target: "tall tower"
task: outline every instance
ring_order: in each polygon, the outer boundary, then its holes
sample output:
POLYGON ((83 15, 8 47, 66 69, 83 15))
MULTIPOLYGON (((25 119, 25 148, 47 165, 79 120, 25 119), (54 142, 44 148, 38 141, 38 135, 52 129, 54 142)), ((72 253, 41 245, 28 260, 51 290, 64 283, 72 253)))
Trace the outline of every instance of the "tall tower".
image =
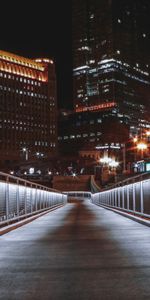
POLYGON ((73 0, 73 94, 74 108, 75 112, 94 111, 101 111, 107 109, 111 109, 111 114, 117 117, 120 122, 130 125, 130 133, 134 135, 140 127, 150 127, 150 117, 147 111, 150 106, 150 77, 149 73, 150 67, 150 38, 148 30, 150 26, 150 4, 149 0, 78 0, 73 0))
POLYGON ((55 67, 53 61, 47 58, 39 59, 30 59, 23 57, 4 51, 0 51, 0 162, 11 161, 17 161, 24 156, 23 151, 26 151, 26 159, 30 159, 34 160, 40 157, 45 157, 49 158, 55 156, 57 151, 57 133, 56 104, 56 84, 55 67))

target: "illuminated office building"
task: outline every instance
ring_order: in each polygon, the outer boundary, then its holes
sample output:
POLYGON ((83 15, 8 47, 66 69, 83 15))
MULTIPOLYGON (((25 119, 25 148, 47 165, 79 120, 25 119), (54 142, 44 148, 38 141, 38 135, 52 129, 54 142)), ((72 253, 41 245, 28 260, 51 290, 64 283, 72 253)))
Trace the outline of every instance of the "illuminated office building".
POLYGON ((51 157, 55 155, 57 151, 56 104, 56 86, 55 67, 53 61, 49 59, 29 59, 10 53, 4 51, 0 51, 0 161, 16 161, 23 157, 27 159, 35 159, 41 157, 51 157))
POLYGON ((150 128, 150 122, 150 39, 149 31, 150 25, 150 0, 73 0, 73 91, 74 111, 77 113, 88 111, 97 112, 104 111, 105 107, 110 109, 110 115, 115 116, 120 123, 129 125, 131 135, 137 134, 140 128, 150 128))

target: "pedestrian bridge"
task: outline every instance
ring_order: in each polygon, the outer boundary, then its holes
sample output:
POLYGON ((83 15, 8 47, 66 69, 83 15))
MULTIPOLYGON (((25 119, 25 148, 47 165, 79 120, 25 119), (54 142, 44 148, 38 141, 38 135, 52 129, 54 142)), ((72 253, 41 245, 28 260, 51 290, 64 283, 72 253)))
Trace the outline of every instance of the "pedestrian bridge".
POLYGON ((150 232, 148 219, 149 215, 148 195, 149 191, 149 179, 144 177, 133 179, 101 192, 93 194, 80 192, 63 193, 15 178, 7 174, 1 173, 0 191, 1 203, 0 270, 0 300, 32 300, 66 299, 71 300, 83 299, 90 300, 103 300, 132 299, 142 300, 149 299, 150 291, 150 232), (145 225, 134 221, 139 219, 145 221, 145 225), (78 199, 72 203, 66 200, 70 198, 78 199), (127 214, 134 219, 123 217, 127 214))

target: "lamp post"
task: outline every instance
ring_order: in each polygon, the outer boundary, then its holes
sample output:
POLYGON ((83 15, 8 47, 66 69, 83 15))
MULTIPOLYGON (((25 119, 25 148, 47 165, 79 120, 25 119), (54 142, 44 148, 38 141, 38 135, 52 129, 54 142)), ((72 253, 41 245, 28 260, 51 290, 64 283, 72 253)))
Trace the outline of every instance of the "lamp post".
POLYGON ((109 167, 110 169, 111 167, 113 174, 114 172, 115 178, 116 180, 116 169, 119 165, 119 162, 115 161, 115 159, 113 159, 107 156, 105 156, 100 159, 100 163, 102 163, 102 180, 107 181, 109 177, 110 173, 109 167))
POLYGON ((127 173, 126 172, 126 146, 124 142, 123 147, 123 174, 127 173))
POLYGON ((142 141, 137 144, 137 149, 141 151, 141 159, 143 159, 144 154, 144 150, 148 149, 147 148, 147 144, 142 141))
POLYGON ((22 150, 25 154, 25 159, 28 160, 28 150, 25 146, 22 150))

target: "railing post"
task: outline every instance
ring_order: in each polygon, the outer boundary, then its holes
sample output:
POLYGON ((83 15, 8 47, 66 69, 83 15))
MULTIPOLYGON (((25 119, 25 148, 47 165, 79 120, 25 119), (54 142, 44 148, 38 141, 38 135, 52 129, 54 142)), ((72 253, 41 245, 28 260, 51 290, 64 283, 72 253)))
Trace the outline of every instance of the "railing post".
POLYGON ((122 186, 122 207, 124 210, 124 186, 122 186))
POLYGON ((120 209, 120 187, 118 187, 118 206, 120 209))
POLYGON ((9 176, 6 177, 5 192, 5 196, 6 210, 6 220, 10 219, 9 218, 9 176))
POLYGON ((115 195, 115 207, 117 207, 117 191, 116 187, 114 191, 115 195))
POLYGON ((109 192, 107 190, 107 206, 109 203, 109 192))
POLYGON ((135 212, 136 209, 135 204, 135 184, 133 183, 132 187, 133 201, 133 211, 135 212))
POLYGON ((143 183, 141 180, 140 185, 140 197, 141 209, 141 213, 145 212, 144 211, 144 207, 143 198, 143 183))
POLYGON ((114 190, 112 190, 112 206, 115 206, 114 194, 114 190))
POLYGON ((19 216, 19 180, 17 179, 16 193, 16 201, 17 213, 18 218, 19 216))
POLYGON ((31 210, 31 214, 33 212, 33 208, 32 197, 32 184, 30 187, 30 196, 31 210))
POLYGON ((112 207, 112 189, 110 192, 110 204, 112 207))
POLYGON ((46 207, 48 208, 49 207, 48 202, 48 193, 46 189, 46 207))
POLYGON ((127 210, 129 210, 129 185, 127 185, 126 189, 127 187, 127 210))
POLYGON ((36 184, 35 193, 35 210, 37 211, 38 210, 37 205, 37 186, 36 184))
POLYGON ((25 181, 24 186, 24 209, 26 215, 27 213, 27 186, 25 185, 27 185, 25 181))
POLYGON ((43 186, 42 195, 42 207, 44 210, 45 206, 45 190, 43 186))
POLYGON ((40 186, 39 197, 39 205, 41 211, 41 195, 42 191, 40 186))

